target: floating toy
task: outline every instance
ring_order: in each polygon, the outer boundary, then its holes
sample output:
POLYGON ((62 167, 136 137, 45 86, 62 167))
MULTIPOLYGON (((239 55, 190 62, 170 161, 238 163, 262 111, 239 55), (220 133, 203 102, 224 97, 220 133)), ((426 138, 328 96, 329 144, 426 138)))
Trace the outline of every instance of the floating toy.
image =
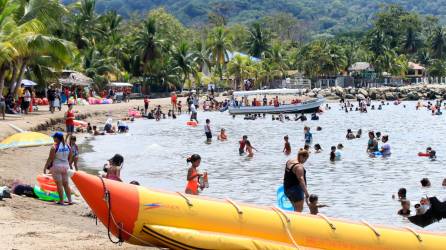
MULTIPOLYGON (((57 192, 50 192, 42 190, 39 186, 36 185, 34 188, 34 192, 39 199, 45 201, 60 201, 59 196, 57 192)), ((64 201, 67 201, 67 198, 65 192, 64 195, 64 201)))
POLYGON ((429 153, 421 152, 419 152, 418 155, 420 157, 428 157, 431 155, 429 153))
POLYGON ((195 127, 199 124, 195 121, 188 121, 187 120, 186 125, 194 127, 195 127))
POLYGON ((280 186, 277 190, 277 206, 281 209, 289 211, 294 211, 294 207, 293 206, 284 192, 284 186, 280 186))
POLYGON ((88 123, 84 121, 79 120, 75 120, 73 121, 74 125, 74 126, 79 127, 86 128, 88 125, 88 123))
POLYGON ((107 227, 110 233, 131 244, 174 249, 333 249, 337 250, 358 249, 366 249, 443 250, 446 245, 446 234, 439 232, 433 233, 407 227, 400 228, 372 225, 366 221, 354 222, 326 217, 322 214, 314 215, 284 211, 278 208, 243 204, 230 199, 222 200, 180 193, 156 191, 151 189, 126 183, 105 179, 79 171, 68 171, 72 179, 85 200, 99 220, 107 227))

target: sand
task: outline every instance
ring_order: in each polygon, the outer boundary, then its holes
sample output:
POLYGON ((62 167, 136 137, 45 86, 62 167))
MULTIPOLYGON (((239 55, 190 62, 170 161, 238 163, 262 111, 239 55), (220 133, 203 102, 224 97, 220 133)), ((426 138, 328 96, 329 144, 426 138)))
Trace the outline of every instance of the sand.
MULTIPOLYGON (((77 197, 78 203, 71 206, 57 206, 52 203, 30 198, 13 195, 13 198, 0 201, 0 249, 99 249, 103 248, 110 249, 143 249, 141 247, 124 244, 119 247, 108 240, 106 228, 100 223, 96 225, 96 220, 86 215, 90 210, 81 197, 77 197)), ((0 150, 0 184, 6 180, 19 179, 25 183, 32 185, 36 184, 35 177, 41 173, 51 146, 36 147, 0 150)), ((51 133, 51 129, 64 128, 63 124, 57 123, 63 119, 65 106, 61 112, 50 113, 47 106, 40 106, 38 112, 34 112, 26 116, 12 116, 8 115, 6 121, 0 120, 0 140, 16 132, 7 124, 12 124, 24 130, 35 130, 44 128, 44 133, 51 133), (52 126, 47 126, 47 123, 56 123, 52 126)), ((132 107, 143 106, 143 100, 132 100, 131 102, 106 105, 76 106, 77 115, 90 115, 84 120, 95 124, 102 125, 108 115, 117 118, 122 118, 127 114, 127 110, 132 107)), ((165 111, 170 105, 170 98, 151 100, 150 109, 157 105, 161 105, 165 111)))

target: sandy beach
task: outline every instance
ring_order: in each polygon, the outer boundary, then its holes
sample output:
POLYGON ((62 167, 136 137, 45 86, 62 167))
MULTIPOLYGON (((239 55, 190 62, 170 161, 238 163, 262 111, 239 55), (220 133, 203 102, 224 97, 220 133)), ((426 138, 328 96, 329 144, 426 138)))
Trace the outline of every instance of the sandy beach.
MULTIPOLYGON (((53 204, 35 199, 13 195, 13 198, 0 201, 0 237, 2 241, 0 249, 98 249, 102 248, 113 249, 138 249, 140 248, 125 243, 121 246, 116 246, 108 240, 106 228, 100 223, 96 225, 96 220, 88 215, 90 210, 80 197, 76 197, 78 203, 72 206, 59 207, 53 204)), ((38 147, 10 149, 0 151, 0 185, 14 179, 18 179, 30 185, 36 184, 36 176, 42 172, 49 150, 51 146, 42 146, 38 147)), ((48 106, 40 106, 38 111, 25 116, 7 116, 5 121, 0 120, 0 140, 16 132, 9 124, 14 125, 25 130, 36 130, 45 129, 43 133, 51 133, 51 130, 63 129, 64 125, 59 122, 63 120, 65 107, 59 112, 52 114, 47 110, 48 106), (46 124, 55 124, 50 127, 46 124)), ((143 106, 143 100, 133 100, 127 103, 120 103, 108 105, 101 105, 75 106, 77 116, 88 116, 84 120, 95 124, 102 125, 108 115, 118 119, 126 116, 128 108, 143 106)), ((160 104, 164 110, 169 109, 170 102, 169 98, 151 100, 150 108, 160 104)), ((80 133, 78 137, 83 137, 80 133)))

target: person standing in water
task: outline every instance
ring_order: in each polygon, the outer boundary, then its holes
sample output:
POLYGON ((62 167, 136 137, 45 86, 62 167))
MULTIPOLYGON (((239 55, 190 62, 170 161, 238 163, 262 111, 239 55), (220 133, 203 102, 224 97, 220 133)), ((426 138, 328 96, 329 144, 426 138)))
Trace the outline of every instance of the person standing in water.
POLYGON ((310 128, 306 126, 304 128, 304 134, 305 144, 311 144, 313 138, 312 137, 312 133, 310 132, 310 128))
POLYGON ((371 130, 368 134, 369 138, 367 147, 367 151, 371 153, 375 152, 379 150, 378 147, 378 142, 375 138, 375 133, 372 131, 371 130))
POLYGON ((389 143, 388 144, 389 136, 387 135, 383 135, 382 137, 382 141, 383 145, 381 146, 381 150, 380 150, 383 156, 390 156, 391 154, 391 147, 389 143))
POLYGON ((205 133, 207 140, 207 142, 210 142, 212 139, 212 134, 210 124, 210 119, 206 119, 206 123, 204 127, 205 133))
POLYGON ((239 154, 242 155, 244 154, 247 140, 249 138, 245 135, 244 134, 241 141, 239 141, 239 154))
POLYGON ((64 190, 67 197, 69 206, 72 204, 71 195, 71 191, 69 186, 68 175, 68 171, 71 167, 70 164, 70 160, 72 157, 71 148, 65 143, 64 136, 62 132, 56 132, 53 136, 54 144, 50 150, 49 156, 43 169, 43 173, 46 174, 47 170, 49 169, 56 184, 59 197, 59 202, 56 203, 64 206, 64 190))
POLYGON ((306 171, 303 164, 306 162, 309 157, 309 153, 304 149, 300 149, 295 159, 289 160, 286 163, 284 177, 284 192, 285 194, 291 202, 296 212, 302 212, 303 210, 304 201, 308 199, 309 195, 307 188, 306 171))
POLYGON ((248 153, 247 157, 251 157, 250 158, 254 156, 253 151, 254 148, 255 150, 254 146, 253 148, 249 140, 247 140, 246 143, 246 152, 248 153))
POLYGON ((218 135, 217 139, 221 141, 223 141, 227 140, 227 136, 225 132, 225 130, 226 129, 222 128, 219 135, 218 135))
POLYGON ((187 163, 191 163, 192 164, 190 168, 188 169, 187 180, 187 185, 185 191, 186 194, 198 195, 199 191, 198 188, 200 187, 201 191, 205 187, 199 183, 199 179, 203 174, 198 173, 197 169, 200 165, 201 161, 201 157, 197 154, 193 154, 191 157, 187 158, 187 163))
POLYGON ((190 121, 191 121, 195 120, 198 124, 197 115, 197 110, 194 104, 191 104, 190 107, 191 116, 190 117, 190 121))
POLYGON ((283 152, 287 155, 289 155, 291 152, 291 146, 289 142, 289 138, 287 134, 284 138, 285 143, 284 145, 283 152))

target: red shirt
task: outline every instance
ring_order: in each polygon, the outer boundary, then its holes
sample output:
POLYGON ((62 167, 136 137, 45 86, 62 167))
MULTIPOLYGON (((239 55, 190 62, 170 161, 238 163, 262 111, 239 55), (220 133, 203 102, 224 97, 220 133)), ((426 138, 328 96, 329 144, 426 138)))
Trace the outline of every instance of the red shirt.
POLYGON ((144 98, 144 104, 149 104, 149 99, 148 98, 144 98))
POLYGON ((75 116, 74 115, 74 111, 67 111, 66 116, 66 125, 74 125, 74 120, 75 116))

